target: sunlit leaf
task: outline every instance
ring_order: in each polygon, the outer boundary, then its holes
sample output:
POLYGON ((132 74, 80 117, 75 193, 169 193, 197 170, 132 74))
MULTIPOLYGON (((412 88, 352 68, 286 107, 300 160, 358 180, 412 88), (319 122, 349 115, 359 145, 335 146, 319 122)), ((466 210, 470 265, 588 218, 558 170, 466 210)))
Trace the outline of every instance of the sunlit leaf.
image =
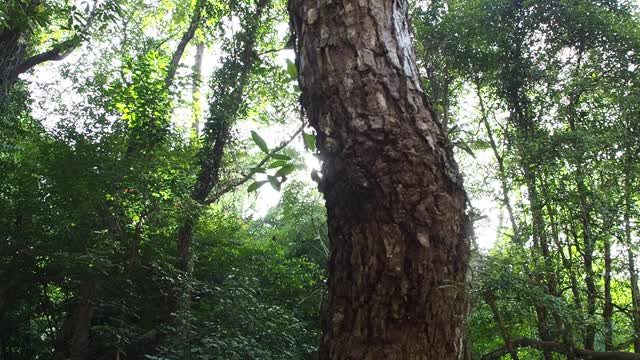
POLYGON ((281 167, 287 164, 287 162, 283 160, 278 160, 273 162, 267 167, 270 168, 276 168, 281 167))
POLYGON ((253 140, 263 152, 268 153, 269 151, 269 149, 265 141, 257 132, 253 131, 251 131, 251 135, 253 140))
POLYGON ((277 160, 287 160, 285 161, 291 160, 291 157, 288 156, 283 154, 275 154, 271 157, 277 160))
POLYGON ((276 172, 275 176, 285 176, 291 174, 297 168, 293 165, 289 164, 282 167, 276 172))
POLYGON ((310 151, 315 151, 316 149, 316 137, 312 134, 303 133, 303 136, 305 147, 306 148, 310 151))
POLYGON ((247 192, 253 192, 260 188, 260 187, 266 183, 268 182, 266 181, 257 181, 248 186, 247 192))
POLYGON ((287 59, 286 61, 287 65, 287 71, 292 80, 297 80, 298 77, 296 65, 291 60, 287 59))

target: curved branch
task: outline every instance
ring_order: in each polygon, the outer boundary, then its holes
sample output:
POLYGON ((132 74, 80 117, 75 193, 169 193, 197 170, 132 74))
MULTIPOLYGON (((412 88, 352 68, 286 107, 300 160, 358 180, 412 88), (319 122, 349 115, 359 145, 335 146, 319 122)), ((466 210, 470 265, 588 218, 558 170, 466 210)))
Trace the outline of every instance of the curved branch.
POLYGON ((14 70, 13 75, 15 77, 27 71, 35 66, 48 61, 60 61, 67 57, 71 52, 77 48, 80 43, 78 36, 74 36, 74 37, 59 44, 54 45, 51 49, 37 55, 32 56, 23 61, 22 63, 18 64, 14 70))
POLYGON ((96 16, 98 8, 98 1, 95 0, 88 16, 87 20, 80 31, 69 39, 55 45, 50 49, 39 54, 30 57, 18 64, 13 71, 13 76, 15 80, 21 74, 42 63, 49 61, 58 61, 62 60, 72 53, 82 42, 81 39, 82 34, 86 34, 91 27, 96 16))

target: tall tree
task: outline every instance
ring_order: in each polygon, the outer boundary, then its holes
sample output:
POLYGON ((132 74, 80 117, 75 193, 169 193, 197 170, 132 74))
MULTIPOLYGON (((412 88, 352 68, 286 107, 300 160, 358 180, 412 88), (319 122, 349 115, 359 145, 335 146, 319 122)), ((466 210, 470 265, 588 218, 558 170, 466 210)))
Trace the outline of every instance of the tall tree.
POLYGON ((311 124, 317 132, 317 144, 323 164, 319 186, 326 200, 329 234, 332 250, 329 266, 329 288, 328 311, 320 347, 320 359, 459 359, 464 352, 463 339, 466 306, 464 284, 469 252, 469 224, 465 210, 467 201, 460 176, 444 133, 424 97, 418 77, 407 18, 408 2, 403 0, 374 2, 342 0, 330 2, 290 1, 289 8, 297 39, 297 61, 303 106, 311 124))

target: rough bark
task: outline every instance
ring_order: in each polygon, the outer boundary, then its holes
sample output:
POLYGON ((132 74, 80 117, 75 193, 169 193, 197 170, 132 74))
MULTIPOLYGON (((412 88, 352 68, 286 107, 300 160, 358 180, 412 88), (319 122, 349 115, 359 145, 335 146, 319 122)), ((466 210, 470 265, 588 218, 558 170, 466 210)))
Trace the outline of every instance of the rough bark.
POLYGON ((298 42, 296 47, 302 103, 311 124, 317 132, 317 144, 323 164, 319 186, 326 200, 332 252, 330 260, 328 312, 320 348, 319 359, 458 359, 464 355, 465 273, 469 251, 465 192, 447 141, 421 91, 407 21, 407 2, 403 0, 385 0, 294 1, 288 4, 298 42))

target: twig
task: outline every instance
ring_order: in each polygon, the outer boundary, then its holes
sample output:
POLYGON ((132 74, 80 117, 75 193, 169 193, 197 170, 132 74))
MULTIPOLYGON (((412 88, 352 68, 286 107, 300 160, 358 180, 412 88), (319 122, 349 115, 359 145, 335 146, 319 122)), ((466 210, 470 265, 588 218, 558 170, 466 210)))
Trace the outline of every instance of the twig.
POLYGON ((264 158, 245 175, 241 178, 228 184, 217 191, 204 202, 208 205, 215 202, 223 195, 232 190, 242 185, 252 178, 257 172, 257 169, 261 167, 265 164, 277 153, 283 149, 291 143, 302 131, 305 125, 304 123, 288 140, 284 141, 278 146, 270 151, 264 158))

